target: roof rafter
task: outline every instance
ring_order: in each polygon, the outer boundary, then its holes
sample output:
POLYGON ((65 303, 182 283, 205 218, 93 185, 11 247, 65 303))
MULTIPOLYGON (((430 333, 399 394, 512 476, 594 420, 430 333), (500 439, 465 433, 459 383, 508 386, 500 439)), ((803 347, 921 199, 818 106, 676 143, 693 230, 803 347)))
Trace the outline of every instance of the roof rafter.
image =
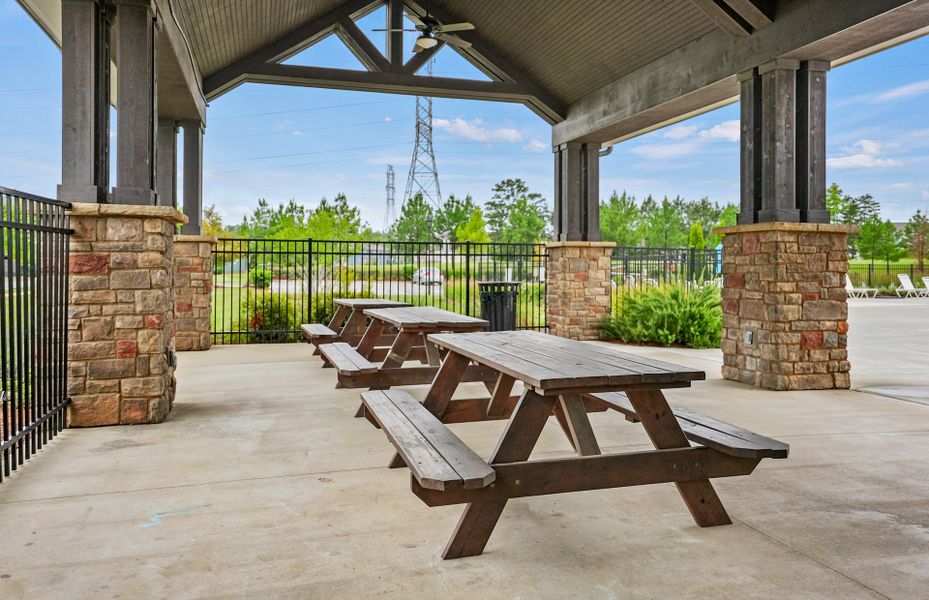
MULTIPOLYGON (((419 53, 404 63, 403 56, 402 35, 390 31, 385 56, 357 26, 354 19, 384 5, 384 0, 347 0, 344 4, 288 33, 229 66, 206 77, 202 85, 207 98, 211 100, 245 82, 271 83, 441 97, 493 100, 523 103, 551 124, 564 120, 566 112, 562 102, 532 81, 502 55, 473 32, 463 32, 454 34, 472 44, 469 49, 453 48, 493 81, 484 81, 416 75, 417 71, 446 44, 440 43, 435 47, 419 53), (285 65, 279 63, 334 32, 365 67, 366 71, 285 65)), ((391 28, 401 25, 403 9, 419 16, 425 16, 425 10, 413 0, 387 0, 387 21, 391 28)), ((444 23, 457 22, 456 17, 430 5, 430 15, 444 23)))
POLYGON ((731 36, 736 38, 748 36, 760 28, 773 22, 776 0, 692 0, 690 1, 718 26, 731 36))

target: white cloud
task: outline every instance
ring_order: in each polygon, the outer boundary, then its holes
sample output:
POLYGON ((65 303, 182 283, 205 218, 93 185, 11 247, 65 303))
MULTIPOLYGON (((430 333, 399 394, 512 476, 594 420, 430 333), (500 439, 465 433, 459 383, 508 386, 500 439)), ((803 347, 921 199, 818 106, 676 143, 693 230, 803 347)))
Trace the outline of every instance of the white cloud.
POLYGON ((882 143, 872 140, 862 139, 854 143, 852 147, 844 149, 847 153, 843 156, 827 158, 827 167, 835 169, 862 168, 870 168, 891 167, 900 164, 897 160, 886 158, 882 158, 879 156, 883 148, 882 143))
POLYGON ((543 152, 549 148, 549 146, 543 142, 537 139, 532 139, 522 147, 526 150, 533 152, 543 152))
POLYGON ((696 125, 678 125, 673 127, 672 127, 665 132, 663 137, 671 139, 681 139, 693 136, 700 128, 696 125))
POLYGON ((518 130, 506 127, 494 129, 484 127, 482 119, 476 118, 470 121, 460 118, 448 119, 436 118, 433 122, 435 127, 455 136, 471 140, 490 142, 496 141, 505 142, 518 142, 522 140, 522 136, 518 130))
POLYGON ((389 116, 385 116, 384 121, 386 123, 392 122, 394 120, 389 116))
POLYGON ((643 144, 632 149, 632 152, 643 157, 654 159, 660 159, 673 158, 683 156, 697 152, 701 143, 694 141, 658 144, 643 144))
POLYGON ((297 129, 293 129, 295 130, 291 131, 291 135, 295 137, 303 137, 304 135, 303 131, 297 129))
POLYGON ((907 182, 902 182, 898 183, 890 184, 889 189, 892 190, 904 190, 912 188, 914 184, 907 182))
POLYGON ((908 98, 924 94, 929 93, 929 80, 923 80, 893 88, 876 96, 876 101, 888 101, 908 98))
POLYGON ((929 200, 929 190, 923 190, 921 193, 921 195, 922 199, 929 200))
POLYGON ((715 139, 733 142, 738 142, 740 138, 740 124, 739 120, 728 120, 720 123, 709 129, 700 131, 700 137, 704 139, 715 139))

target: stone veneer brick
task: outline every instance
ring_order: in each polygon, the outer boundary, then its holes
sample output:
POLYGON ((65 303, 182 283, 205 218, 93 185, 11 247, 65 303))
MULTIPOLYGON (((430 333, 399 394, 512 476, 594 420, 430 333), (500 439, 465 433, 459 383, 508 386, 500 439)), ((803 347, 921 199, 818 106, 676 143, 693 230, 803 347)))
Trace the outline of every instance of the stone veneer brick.
POLYGON ((608 242, 551 242, 547 244, 548 254, 546 273, 546 288, 547 322, 551 334, 578 340, 598 339, 603 318, 609 313, 611 294, 611 255, 616 243, 608 242))
POLYGON ((213 236, 177 235, 174 241, 174 258, 175 270, 174 275, 176 330, 176 350, 181 351, 195 351, 210 350, 211 344, 212 249, 218 240, 213 236))
POLYGON ((168 415, 174 398, 175 382, 172 355, 174 342, 173 245, 176 223, 186 222, 186 218, 174 208, 164 207, 74 203, 71 212, 71 225, 75 232, 70 239, 68 366, 68 390, 72 400, 69 412, 69 426, 90 426, 160 422, 168 415))
POLYGON ((847 350, 847 295, 844 278, 848 271, 847 237, 851 229, 842 225, 795 223, 762 223, 718 229, 723 235, 723 331, 722 348, 724 359, 722 373, 725 378, 772 390, 846 389, 850 387, 849 364, 847 350), (753 337, 750 344, 747 338, 749 332, 753 337))

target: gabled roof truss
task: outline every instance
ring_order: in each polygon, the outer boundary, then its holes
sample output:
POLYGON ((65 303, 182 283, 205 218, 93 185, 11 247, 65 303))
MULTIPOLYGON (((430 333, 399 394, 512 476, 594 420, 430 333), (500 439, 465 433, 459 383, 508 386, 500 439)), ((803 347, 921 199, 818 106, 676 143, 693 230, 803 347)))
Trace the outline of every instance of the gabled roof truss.
MULTIPOLYGON (((473 30, 455 34, 472 45, 468 49, 454 49, 491 80, 487 81, 418 75, 418 71, 444 46, 443 42, 404 61, 403 32, 388 32, 386 57, 358 27, 355 21, 384 5, 384 0, 349 0, 336 9, 295 29, 229 66, 205 78, 203 84, 206 99, 213 99, 246 82, 266 83, 454 98, 461 98, 515 102, 524 104, 552 124, 563 121, 566 107, 560 101, 533 82, 499 52, 484 41, 473 30), (332 34, 336 34, 366 69, 361 70, 282 64, 287 59, 332 34)), ((425 8, 413 0, 387 0, 387 28, 402 28, 404 11, 421 17, 425 15, 425 8)), ((456 22, 456 17, 430 4, 430 15, 443 23, 456 22)))

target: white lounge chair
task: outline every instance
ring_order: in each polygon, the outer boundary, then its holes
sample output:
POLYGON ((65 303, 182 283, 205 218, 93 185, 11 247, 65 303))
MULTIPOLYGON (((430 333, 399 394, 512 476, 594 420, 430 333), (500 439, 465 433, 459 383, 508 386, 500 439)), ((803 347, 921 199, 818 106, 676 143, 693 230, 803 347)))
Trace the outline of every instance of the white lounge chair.
POLYGON ((916 297, 929 297, 929 289, 915 287, 908 274, 902 274, 898 274, 898 278, 901 284, 896 290, 897 295, 905 298, 916 297))
POLYGON ((929 288, 929 276, 922 276, 922 280, 924 285, 928 290, 929 288))
POLYGON ((846 290, 849 298, 875 298, 878 292, 877 288, 863 287, 855 287, 849 275, 846 273, 846 290))

